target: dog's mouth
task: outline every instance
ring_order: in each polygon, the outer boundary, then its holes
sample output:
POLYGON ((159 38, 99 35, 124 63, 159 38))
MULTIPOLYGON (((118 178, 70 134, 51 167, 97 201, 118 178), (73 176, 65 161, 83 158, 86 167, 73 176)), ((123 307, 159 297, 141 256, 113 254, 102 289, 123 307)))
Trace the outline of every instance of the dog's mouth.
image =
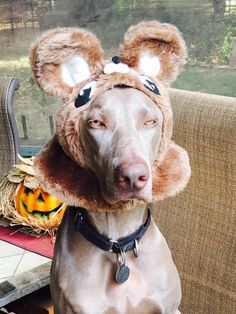
POLYGON ((152 200, 152 190, 148 191, 148 189, 144 189, 140 191, 123 191, 116 189, 112 190, 106 190, 102 191, 102 195, 105 200, 110 204, 114 204, 119 202, 123 202, 127 201, 136 200, 142 201, 146 203, 150 203, 152 200))

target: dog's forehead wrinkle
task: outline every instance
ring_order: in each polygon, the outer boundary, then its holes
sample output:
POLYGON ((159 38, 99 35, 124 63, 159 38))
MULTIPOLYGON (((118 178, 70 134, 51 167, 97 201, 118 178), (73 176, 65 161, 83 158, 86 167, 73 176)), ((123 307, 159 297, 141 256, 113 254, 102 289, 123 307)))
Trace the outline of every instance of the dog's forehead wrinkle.
POLYGON ((92 110, 87 113, 86 118, 87 119, 103 119, 104 117, 104 115, 102 111, 100 110, 94 109, 96 110, 92 110))
POLYGON ((106 91, 95 99, 93 103, 93 107, 104 108, 109 107, 111 106, 116 107, 116 105, 122 105, 127 106, 128 104, 133 107, 133 106, 138 107, 141 111, 144 106, 147 110, 151 108, 155 108, 156 106, 152 100, 146 95, 142 92, 136 89, 132 88, 127 88, 123 89, 119 88, 114 88, 106 91), (141 110, 140 108, 141 105, 141 110))

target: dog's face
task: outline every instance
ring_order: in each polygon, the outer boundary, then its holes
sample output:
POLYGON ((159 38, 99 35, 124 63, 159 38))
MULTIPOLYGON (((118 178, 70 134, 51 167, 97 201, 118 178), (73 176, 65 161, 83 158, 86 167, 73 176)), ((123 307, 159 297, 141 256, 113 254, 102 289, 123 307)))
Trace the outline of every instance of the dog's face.
POLYGON ((152 198, 152 163, 157 158, 157 154, 162 132, 163 116, 160 110, 157 106, 150 98, 140 91, 133 88, 113 88, 100 95, 95 99, 87 110, 83 112, 80 122, 80 128, 81 140, 85 160, 90 169, 95 173, 99 182, 101 193, 104 199, 111 204, 121 200, 127 200, 135 198, 150 202, 152 198))

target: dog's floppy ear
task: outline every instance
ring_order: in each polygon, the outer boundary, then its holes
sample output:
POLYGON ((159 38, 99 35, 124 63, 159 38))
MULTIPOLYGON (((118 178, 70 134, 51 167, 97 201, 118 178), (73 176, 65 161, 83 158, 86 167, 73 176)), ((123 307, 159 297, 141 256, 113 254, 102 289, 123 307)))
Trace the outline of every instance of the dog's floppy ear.
POLYGON ((102 65, 103 51, 100 43, 94 35, 88 31, 78 28, 59 28, 48 31, 42 35, 32 47, 30 61, 35 81, 44 91, 52 95, 63 97, 68 96, 72 91, 73 87, 101 73, 102 69, 102 65))
POLYGON ((189 162, 188 154, 184 149, 172 141, 170 141, 166 154, 164 159, 159 163, 156 160, 153 165, 153 203, 154 203, 167 197, 174 196, 185 188, 190 178, 191 174, 191 170, 189 162))
POLYGON ((124 37, 124 43, 120 46, 119 55, 121 61, 145 75, 152 77, 157 78, 167 86, 176 79, 181 65, 185 64, 186 54, 186 48, 185 43, 180 33, 176 27, 170 24, 162 23, 155 21, 151 21, 149 22, 142 22, 129 28, 124 37))

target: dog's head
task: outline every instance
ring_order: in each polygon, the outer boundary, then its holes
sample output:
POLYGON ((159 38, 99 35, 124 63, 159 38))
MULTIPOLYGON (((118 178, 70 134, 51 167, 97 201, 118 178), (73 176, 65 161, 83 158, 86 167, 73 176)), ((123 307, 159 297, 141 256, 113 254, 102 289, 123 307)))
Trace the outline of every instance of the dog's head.
POLYGON ((185 63, 186 52, 184 42, 179 32, 174 26, 153 21, 140 23, 127 31, 117 56, 113 57, 112 62, 105 64, 101 45, 94 35, 85 30, 77 28, 59 28, 45 33, 33 46, 31 56, 31 64, 35 80, 42 89, 50 94, 59 96, 64 99, 57 115, 56 134, 36 158, 35 163, 35 170, 45 190, 53 194, 69 205, 82 206, 88 209, 101 210, 129 209, 141 202, 154 202, 168 196, 173 196, 184 188, 190 176, 190 170, 187 152, 171 141, 173 117, 167 88, 176 77, 182 64, 185 63))

